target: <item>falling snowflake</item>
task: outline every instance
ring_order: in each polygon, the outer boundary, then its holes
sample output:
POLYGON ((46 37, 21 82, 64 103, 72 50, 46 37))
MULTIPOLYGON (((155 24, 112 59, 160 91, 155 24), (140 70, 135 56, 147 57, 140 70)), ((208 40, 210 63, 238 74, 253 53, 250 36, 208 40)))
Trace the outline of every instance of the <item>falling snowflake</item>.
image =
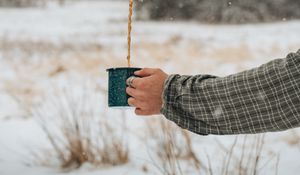
POLYGON ((179 8, 183 8, 184 6, 184 5, 181 1, 178 5, 179 8))
POLYGON ((223 113, 223 110, 221 106, 218 106, 214 111, 213 116, 216 118, 220 118, 223 113))
POLYGON ((257 98, 262 101, 264 101, 266 97, 266 94, 264 92, 260 91, 257 93, 257 98))

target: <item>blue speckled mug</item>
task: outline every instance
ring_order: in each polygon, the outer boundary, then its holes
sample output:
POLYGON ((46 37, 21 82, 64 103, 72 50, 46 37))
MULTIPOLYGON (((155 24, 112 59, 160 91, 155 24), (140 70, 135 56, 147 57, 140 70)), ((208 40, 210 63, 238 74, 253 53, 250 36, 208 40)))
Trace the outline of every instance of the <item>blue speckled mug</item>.
POLYGON ((128 98, 130 97, 126 92, 126 90, 127 86, 126 81, 129 77, 134 76, 134 72, 140 70, 141 70, 141 68, 121 67, 119 68, 113 68, 107 69, 109 81, 108 82, 108 106, 111 107, 127 107, 129 106, 128 102, 128 98))

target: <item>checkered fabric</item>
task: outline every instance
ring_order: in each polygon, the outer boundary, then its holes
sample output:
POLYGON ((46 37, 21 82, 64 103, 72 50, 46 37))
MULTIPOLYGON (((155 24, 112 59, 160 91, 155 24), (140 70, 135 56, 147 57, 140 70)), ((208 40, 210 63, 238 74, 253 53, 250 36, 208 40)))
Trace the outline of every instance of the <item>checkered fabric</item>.
POLYGON ((166 81, 163 96, 163 105, 161 112, 166 118, 174 122, 181 127, 202 135, 213 134, 221 135, 234 134, 249 134, 280 131, 293 128, 300 126, 300 50, 296 53, 290 53, 286 58, 274 60, 257 68, 232 75, 224 77, 218 77, 210 75, 183 76, 179 75, 170 75, 166 81))

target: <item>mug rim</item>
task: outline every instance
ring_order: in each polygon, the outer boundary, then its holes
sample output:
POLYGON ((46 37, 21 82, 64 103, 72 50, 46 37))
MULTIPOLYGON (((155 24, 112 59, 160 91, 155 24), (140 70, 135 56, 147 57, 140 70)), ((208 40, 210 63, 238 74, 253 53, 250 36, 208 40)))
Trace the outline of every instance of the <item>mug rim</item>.
POLYGON ((130 69, 128 70, 133 69, 141 69, 143 68, 133 67, 116 67, 114 68, 110 68, 106 69, 107 73, 109 71, 115 70, 119 70, 130 69))

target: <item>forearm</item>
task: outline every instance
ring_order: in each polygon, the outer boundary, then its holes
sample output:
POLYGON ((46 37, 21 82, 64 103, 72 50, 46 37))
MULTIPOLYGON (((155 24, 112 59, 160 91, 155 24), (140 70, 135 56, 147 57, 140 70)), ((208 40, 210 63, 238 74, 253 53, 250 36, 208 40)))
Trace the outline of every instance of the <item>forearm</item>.
POLYGON ((298 54, 291 54, 285 59, 278 59, 254 69, 229 76, 220 78, 208 75, 186 76, 170 75, 165 83, 165 87, 163 95, 164 100, 164 104, 161 111, 167 118, 173 121, 182 127, 199 134, 241 134, 267 132, 284 130, 300 126, 300 54, 298 50, 298 54))

